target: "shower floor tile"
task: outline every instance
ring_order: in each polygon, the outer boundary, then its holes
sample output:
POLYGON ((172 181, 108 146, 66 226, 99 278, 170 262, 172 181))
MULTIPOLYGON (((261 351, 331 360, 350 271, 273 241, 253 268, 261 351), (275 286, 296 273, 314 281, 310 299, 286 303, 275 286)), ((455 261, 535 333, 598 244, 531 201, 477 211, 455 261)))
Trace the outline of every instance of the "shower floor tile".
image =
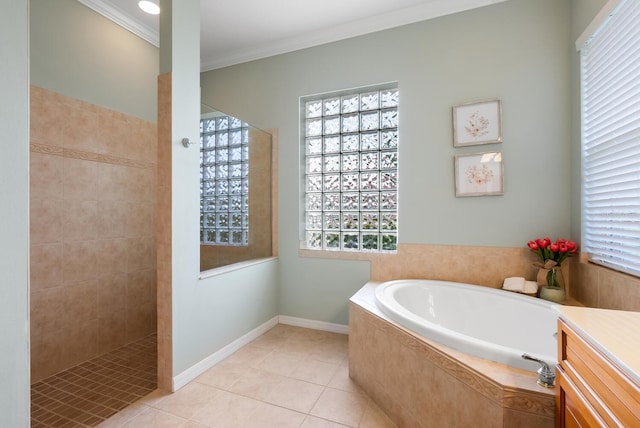
POLYGON ((44 379, 31 386, 31 428, 41 428, 93 427, 145 396, 157 388, 157 338, 154 334, 44 379))

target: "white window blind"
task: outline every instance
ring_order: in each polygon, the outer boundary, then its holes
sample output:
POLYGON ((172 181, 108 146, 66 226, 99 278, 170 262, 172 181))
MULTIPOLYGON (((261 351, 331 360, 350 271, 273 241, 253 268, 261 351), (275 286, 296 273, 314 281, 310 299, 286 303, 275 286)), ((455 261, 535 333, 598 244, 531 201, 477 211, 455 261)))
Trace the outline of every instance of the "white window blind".
POLYGON ((640 277, 640 0, 623 0, 618 4, 581 49, 582 83, 582 127, 583 183, 583 238, 582 249, 592 261, 640 277))

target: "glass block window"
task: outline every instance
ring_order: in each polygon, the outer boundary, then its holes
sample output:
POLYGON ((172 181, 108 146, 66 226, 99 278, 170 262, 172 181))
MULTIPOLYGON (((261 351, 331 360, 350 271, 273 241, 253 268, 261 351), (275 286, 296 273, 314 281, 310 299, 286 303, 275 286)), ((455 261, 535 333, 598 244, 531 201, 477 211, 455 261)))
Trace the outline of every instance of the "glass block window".
POLYGON ((248 225, 249 208, 248 204, 249 188, 249 124, 230 116, 219 116, 200 120, 200 163, 201 167, 200 208, 200 240, 202 244, 244 246, 248 245, 248 225))
POLYGON ((395 85, 313 97, 305 97, 301 100, 302 132, 301 139, 304 149, 304 230, 303 247, 307 249, 380 252, 395 252, 397 244, 398 214, 398 113, 399 91, 395 85))

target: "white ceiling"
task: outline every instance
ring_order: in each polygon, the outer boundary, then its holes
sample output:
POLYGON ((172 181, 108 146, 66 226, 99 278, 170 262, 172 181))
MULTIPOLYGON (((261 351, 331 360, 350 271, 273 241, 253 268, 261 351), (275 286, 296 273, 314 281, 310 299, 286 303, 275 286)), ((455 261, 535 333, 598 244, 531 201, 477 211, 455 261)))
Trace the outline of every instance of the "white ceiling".
MULTIPOLYGON (((501 2, 507 0, 324 0, 320 1, 298 0, 236 0, 224 2, 213 0, 200 0, 201 16, 201 70, 210 70, 322 44, 385 29, 501 2)), ((138 0, 78 0, 158 47, 158 17, 145 14, 137 6, 138 0)))

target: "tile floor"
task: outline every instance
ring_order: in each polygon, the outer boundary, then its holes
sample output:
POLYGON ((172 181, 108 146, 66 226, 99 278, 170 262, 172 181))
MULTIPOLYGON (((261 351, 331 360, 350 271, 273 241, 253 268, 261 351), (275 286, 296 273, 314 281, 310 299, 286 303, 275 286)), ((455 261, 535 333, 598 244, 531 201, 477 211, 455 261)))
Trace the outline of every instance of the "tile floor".
POLYGON ((95 426, 129 405, 141 399, 157 388, 157 338, 154 334, 44 379, 31 385, 31 428, 63 428, 95 426))
POLYGON ((164 428, 201 428, 206 427, 233 428, 332 428, 356 427, 361 428, 391 428, 396 427, 368 396, 348 378, 347 336, 279 324, 272 329, 204 373, 174 394, 163 393, 157 390, 100 424, 98 428, 164 428))

